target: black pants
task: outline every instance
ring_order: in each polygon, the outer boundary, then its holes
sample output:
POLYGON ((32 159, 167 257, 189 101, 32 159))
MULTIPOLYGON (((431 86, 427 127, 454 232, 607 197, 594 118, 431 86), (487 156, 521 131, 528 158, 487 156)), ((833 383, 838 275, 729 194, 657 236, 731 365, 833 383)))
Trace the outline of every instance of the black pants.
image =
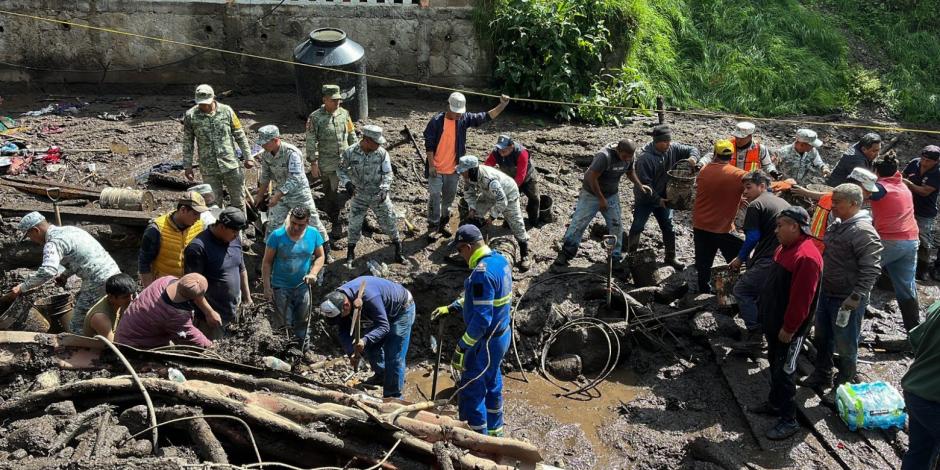
POLYGON ((710 292, 710 275, 715 256, 720 251, 726 262, 730 262, 738 253, 744 241, 730 233, 715 233, 693 228, 693 234, 695 254, 695 265, 697 273, 698 287, 700 293, 710 292))
POLYGON ((540 195, 538 189, 537 179, 535 177, 531 177, 519 187, 520 192, 527 197, 526 210, 530 226, 534 226, 539 222, 540 202, 540 195))
MULTIPOLYGON (((790 374, 785 373, 784 369, 790 344, 781 343, 778 339, 776 334, 765 334, 768 345, 768 352, 769 368, 771 376, 771 386, 768 401, 778 409, 782 419, 791 421, 795 419, 795 403, 794 399, 796 392, 795 372, 790 374)), ((790 341, 796 341, 795 337, 790 341)))

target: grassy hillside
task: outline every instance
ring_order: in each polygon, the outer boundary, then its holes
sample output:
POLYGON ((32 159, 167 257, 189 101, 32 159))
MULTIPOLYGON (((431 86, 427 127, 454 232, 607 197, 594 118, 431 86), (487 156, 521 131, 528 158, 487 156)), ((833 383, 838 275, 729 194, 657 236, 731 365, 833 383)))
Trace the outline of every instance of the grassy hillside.
MULTIPOLYGON (((651 107, 655 95, 662 94, 670 105, 767 116, 784 114, 846 112, 876 108, 907 121, 940 120, 940 30, 932 22, 940 6, 939 0, 808 0, 801 2, 794 0, 482 0, 477 7, 477 27, 484 42, 494 49, 496 84, 513 94, 555 100, 651 107)), ((610 121, 616 114, 594 108, 560 108, 559 117, 610 121)))

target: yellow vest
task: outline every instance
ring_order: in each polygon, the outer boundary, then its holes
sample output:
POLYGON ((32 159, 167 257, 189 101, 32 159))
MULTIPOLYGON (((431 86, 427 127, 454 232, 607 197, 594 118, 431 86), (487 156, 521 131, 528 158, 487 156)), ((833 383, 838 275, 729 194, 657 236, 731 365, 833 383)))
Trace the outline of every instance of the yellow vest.
POLYGON ((159 252, 152 266, 155 279, 169 275, 181 277, 184 271, 183 252, 186 246, 199 234, 204 230, 204 223, 200 220, 186 230, 181 231, 170 221, 170 213, 158 217, 154 222, 160 232, 161 238, 159 252))

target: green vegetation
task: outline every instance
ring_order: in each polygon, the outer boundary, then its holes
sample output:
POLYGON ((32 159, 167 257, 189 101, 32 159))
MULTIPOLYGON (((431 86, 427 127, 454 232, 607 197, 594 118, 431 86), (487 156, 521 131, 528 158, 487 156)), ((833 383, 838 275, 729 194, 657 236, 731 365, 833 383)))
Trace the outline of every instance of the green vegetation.
MULTIPOLYGON (((854 112, 861 106, 878 107, 909 121, 940 120, 940 63, 936 60, 940 45, 940 29, 930 27, 940 4, 939 0, 808 0, 801 2, 794 0, 481 0, 475 16, 482 40, 494 50, 494 75, 502 89, 517 96, 651 109, 655 96, 662 93, 669 105, 766 116, 806 113, 854 112)), ((605 122, 615 121, 619 113, 592 107, 556 107, 559 117, 605 122)))

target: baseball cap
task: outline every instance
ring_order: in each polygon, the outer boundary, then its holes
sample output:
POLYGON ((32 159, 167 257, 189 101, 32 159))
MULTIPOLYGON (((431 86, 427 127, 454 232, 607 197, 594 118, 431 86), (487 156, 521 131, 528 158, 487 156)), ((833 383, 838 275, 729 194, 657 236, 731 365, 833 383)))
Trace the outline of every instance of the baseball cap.
POLYGON ((810 235, 810 217, 807 211, 803 207, 797 206, 792 206, 781 211, 777 217, 785 217, 789 218, 798 224, 800 228, 805 234, 810 235))
POLYGON ((322 93, 323 97, 326 97, 332 99, 343 99, 339 85, 330 84, 326 84, 328 85, 323 85, 322 89, 322 93))
POLYGON ((375 142, 381 145, 385 144, 387 141, 383 135, 383 129, 376 125, 367 125, 362 127, 361 131, 363 136, 369 138, 375 142))
POLYGON ((823 143, 818 137, 816 132, 812 130, 806 128, 797 130, 796 137, 796 141, 809 144, 815 148, 822 147, 823 143))
POLYGON ((26 236, 26 232, 37 225, 46 220, 44 216, 38 212, 34 211, 25 215, 21 218, 17 228, 23 233, 21 239, 24 239, 26 236))
POLYGON ((724 157, 725 159, 729 159, 733 156, 734 152, 734 146, 730 140, 725 139, 721 139, 716 141, 714 145, 714 155, 724 157))
POLYGON ((501 150, 513 145, 513 139, 508 135, 504 134, 499 136, 495 146, 496 149, 501 150))
POLYGON ((847 179, 858 183, 867 191, 874 193, 879 191, 875 184, 877 177, 874 173, 866 169, 857 166, 849 175, 847 179))
POLYGON ((343 306, 346 300, 346 295, 342 292, 338 290, 335 290, 327 295, 325 300, 320 304, 320 311, 323 316, 329 318, 333 318, 339 315, 342 311, 343 306))
POLYGON ((201 84, 196 88, 195 95, 195 100, 196 104, 208 104, 213 102, 214 98, 214 90, 210 85, 206 84, 201 84))
POLYGON ((448 101, 450 111, 456 113, 462 113, 466 112, 466 97, 462 93, 458 92, 454 92, 449 96, 448 101))
POLYGON ((671 141, 671 128, 666 124, 656 126, 647 134, 653 137, 653 141, 656 142, 671 141))
POLYGON ((219 223, 228 228, 235 230, 242 230, 247 227, 248 223, 245 213, 236 207, 229 206, 222 210, 217 219, 219 223))
POLYGON ((207 279, 202 275, 198 273, 189 273, 178 279, 175 286, 176 292, 181 296, 190 300, 203 296, 207 292, 208 284, 207 279))
POLYGON ((266 144, 274 139, 279 137, 280 133, 278 127, 275 125, 264 125, 259 130, 259 134, 256 140, 256 144, 260 146, 266 144))
POLYGON ((756 128, 755 124, 745 121, 743 121, 736 124, 735 129, 732 134, 735 138, 744 138, 749 136, 753 134, 756 128))
POLYGON ((456 173, 461 174, 466 171, 470 169, 479 167, 479 160, 476 156, 470 155, 464 155, 458 160, 458 164, 455 169, 456 173))
POLYGON ((198 192, 190 190, 184 193, 177 201, 178 206, 188 206, 198 213, 202 213, 209 210, 202 195, 198 192))
POLYGON ((453 239, 449 242, 448 247, 452 249, 461 243, 474 243, 484 239, 480 230, 477 226, 470 224, 464 224, 459 227, 453 239))
POLYGON ((922 149, 921 154, 924 157, 935 161, 940 159, 940 147, 933 145, 928 145, 922 149))

